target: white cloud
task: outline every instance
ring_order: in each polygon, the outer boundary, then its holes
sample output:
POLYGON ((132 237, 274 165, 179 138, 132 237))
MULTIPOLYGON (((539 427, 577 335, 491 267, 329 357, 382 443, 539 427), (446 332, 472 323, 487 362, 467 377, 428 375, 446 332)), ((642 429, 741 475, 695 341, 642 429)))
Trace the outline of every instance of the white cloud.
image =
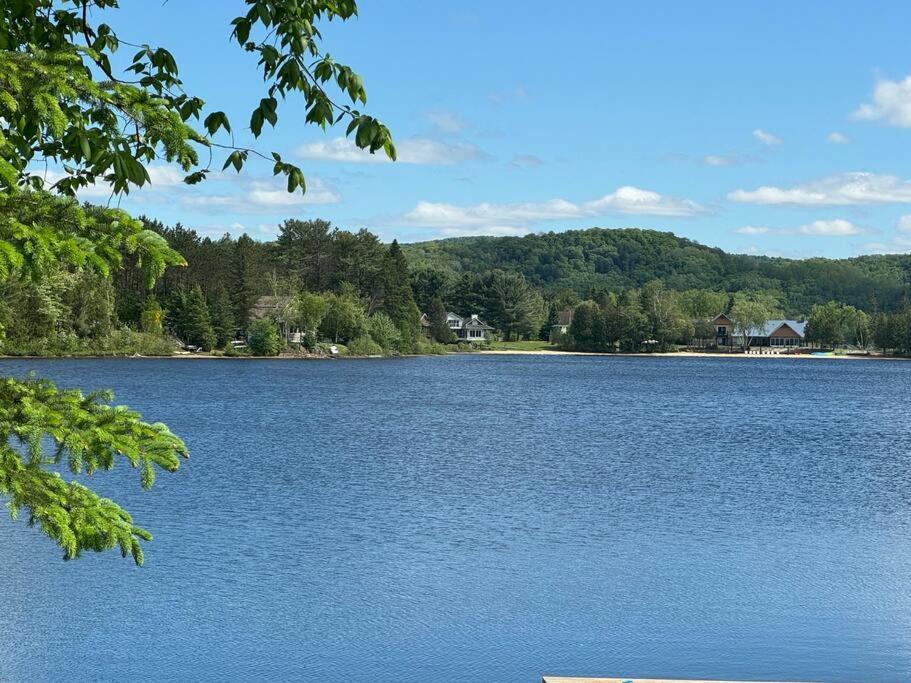
POLYGON ((421 201, 401 219, 407 224, 428 228, 439 228, 446 234, 526 234, 529 230, 528 225, 546 221, 585 218, 608 214, 626 214, 672 216, 688 216, 708 212, 705 208, 690 200, 677 199, 626 185, 599 199, 580 203, 570 202, 560 198, 542 202, 532 202, 505 204, 483 203, 470 206, 460 206, 452 204, 421 201))
POLYGON ((840 132, 834 131, 828 134, 826 139, 829 143, 842 145, 847 144, 851 141, 846 135, 840 132))
POLYGON ((897 236, 887 242, 872 242, 864 244, 864 248, 873 252, 888 254, 889 253, 906 253, 911 252, 911 238, 901 236, 897 236))
MULTIPOLYGON (((485 153, 476 146, 461 142, 452 144, 426 138, 403 138, 395 143, 399 163, 423 165, 452 165, 466 161, 476 160, 485 158, 485 153)), ((298 156, 307 159, 325 160, 352 163, 386 163, 390 161, 381 149, 374 154, 358 148, 350 138, 338 137, 331 140, 304 144, 296 150, 298 156)))
POLYGON ((660 216, 689 216, 699 214, 708 213, 708 210, 691 200, 668 197, 655 192, 630 186, 619 187, 615 192, 593 201, 587 202, 582 206, 589 214, 608 213, 617 213, 660 216))
POLYGON ((907 233, 911 233, 911 215, 903 215, 898 219, 897 226, 898 231, 907 233))
POLYGON ((299 192, 289 193, 282 183, 276 180, 264 181, 260 180, 242 181, 237 193, 231 194, 193 194, 182 199, 183 205, 192 208, 222 208, 245 212, 267 211, 272 210, 280 211, 307 205, 322 204, 336 204, 341 201, 341 197, 336 190, 318 177, 306 177, 307 190, 304 195, 299 192))
POLYGON ((466 161, 478 160, 486 157, 485 153, 476 146, 462 142, 451 144, 424 138, 409 138, 397 143, 398 160, 402 163, 428 165, 452 165, 466 161))
POLYGON ((495 227, 499 224, 520 223, 530 223, 563 218, 577 218, 583 215, 581 207, 565 200, 555 199, 546 202, 536 203, 501 204, 482 203, 474 206, 462 207, 450 204, 421 201, 404 217, 406 222, 427 227, 450 228, 481 227, 486 226, 495 227))
POLYGON ((718 155, 706 155, 703 159, 703 163, 710 166, 726 166, 732 163, 730 159, 726 157, 718 155))
POLYGON ((677 153, 667 153, 658 158, 661 163, 683 162, 690 162, 707 166, 722 167, 755 163, 759 163, 763 160, 757 155, 736 153, 731 153, 723 154, 708 154, 701 156, 692 156, 687 154, 677 153))
POLYGON ((511 102, 525 101, 529 99, 529 94, 527 90, 524 86, 515 86, 517 87, 501 90, 488 92, 488 100, 493 104, 498 105, 511 102))
MULTIPOLYGON (((283 179, 271 178, 267 180, 229 173, 212 173, 206 182, 192 186, 185 184, 183 180, 186 174, 178 167, 161 164, 153 164, 147 167, 151 182, 140 188, 134 188, 122 201, 133 206, 140 204, 179 204, 189 210, 211 213, 214 208, 247 213, 273 210, 278 211, 305 205, 324 204, 338 204, 341 200, 340 194, 322 178, 314 176, 306 177, 307 190, 305 194, 298 192, 288 193, 283 179)), ((80 200, 106 202, 111 196, 111 187, 102 182, 88 186, 77 193, 80 200)), ((65 174, 54 170, 43 171, 33 170, 35 174, 44 176, 47 187, 63 178, 65 174)), ((206 227, 209 231, 221 231, 242 232, 245 228, 243 224, 236 222, 229 225, 217 224, 206 227)))
POLYGON ((879 80, 874 89, 872 102, 861 105, 853 114, 854 118, 862 120, 883 120, 892 125, 906 128, 911 127, 911 75, 901 81, 879 80))
POLYGON ((866 231, 846 220, 840 219, 818 220, 802 225, 795 229, 789 228, 772 228, 764 226, 755 226, 749 225, 734 230, 735 233, 746 235, 801 235, 824 236, 847 236, 861 234, 866 231))
MULTIPOLYGON (((179 168, 162 164, 152 164, 146 167, 149 174, 150 181, 141 188, 131 187, 130 197, 134 197, 140 194, 178 187, 185 187, 183 180, 186 174, 179 168)), ((77 193, 79 198, 83 200, 106 200, 112 196, 112 187, 100 179, 99 181, 81 188, 77 193)), ((45 170, 32 169, 31 173, 43 177, 46 189, 67 176, 65 172, 51 169, 45 170)))
POLYGON ((492 236, 522 236, 530 233, 529 228, 522 226, 508 226, 484 225, 482 226, 459 226, 443 227, 436 231, 439 237, 459 237, 483 235, 492 236))
POLYGON ((789 188, 783 188, 772 186, 763 186, 753 190, 736 190, 728 194, 729 199, 736 202, 752 204, 810 206, 911 203, 911 182, 889 175, 856 172, 830 176, 819 180, 789 188))
POLYGON ((763 130, 763 129, 758 128, 753 130, 752 134, 757 140, 766 145, 773 146, 782 144, 782 139, 772 133, 763 130))
POLYGON ((807 235, 830 236, 844 236, 860 234, 864 231, 857 226, 846 220, 840 219, 832 220, 818 220, 804 225, 799 228, 799 232, 807 235))
POLYGON ((382 149, 373 154, 357 147, 353 141, 344 137, 337 137, 330 140, 310 143, 301 146, 296 150, 297 156, 308 159, 327 160, 342 162, 359 163, 384 163, 389 161, 382 149))
POLYGON ((157 165, 149 165, 147 169, 150 179, 150 189, 161 189, 184 185, 183 180, 187 174, 180 169, 173 166, 157 165))
POLYGON ((299 206, 309 204, 334 204, 340 202, 341 198, 336 191, 318 178, 312 178, 307 183, 307 191, 303 195, 299 192, 288 192, 286 188, 275 183, 257 181, 252 183, 250 189, 245 196, 244 200, 258 206, 271 207, 299 206))
POLYGON ((443 133, 450 134, 458 133, 465 129, 466 125, 464 121, 453 112, 442 110, 434 110, 426 113, 425 116, 431 123, 435 129, 443 133))

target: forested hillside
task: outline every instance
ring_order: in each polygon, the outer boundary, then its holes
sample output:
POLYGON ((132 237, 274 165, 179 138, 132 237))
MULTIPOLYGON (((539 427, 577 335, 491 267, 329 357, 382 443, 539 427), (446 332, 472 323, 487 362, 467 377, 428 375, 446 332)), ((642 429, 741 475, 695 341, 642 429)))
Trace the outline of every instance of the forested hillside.
MULTIPOLYGON (((767 302, 763 310, 790 317, 810 316, 815 306, 832 302, 869 312, 911 312, 911 256, 869 256, 843 260, 792 260, 731 254, 662 232, 628 229, 594 229, 514 237, 461 238, 406 245, 384 244, 371 231, 343 231, 322 220, 286 220, 274 241, 257 241, 246 235, 213 239, 181 225, 169 226, 145 218, 145 225, 185 259, 186 265, 167 268, 150 291, 148 265, 129 255, 110 280, 70 265, 56 268, 41 284, 12 274, 0 280, 0 342, 4 353, 158 353, 170 350, 169 336, 205 349, 227 347, 235 336, 249 332, 253 303, 263 294, 288 302, 272 321, 308 331, 308 342, 356 342, 364 354, 374 350, 371 339, 386 351, 413 352, 421 343, 420 312, 428 313, 438 342, 451 343, 444 321, 446 311, 479 315, 506 339, 548 339, 560 311, 586 301, 598 304, 607 320, 623 320, 630 338, 664 339, 668 344, 691 337, 691 323, 732 307, 737 299, 767 302)), ((882 344, 898 348, 909 346, 904 341, 882 344)))
POLYGON ((402 245, 418 283, 423 279, 456 281, 465 274, 479 274, 498 269, 522 274, 532 286, 551 293, 570 289, 583 298, 593 298, 605 290, 618 292, 641 287, 656 278, 673 290, 703 289, 727 292, 761 290, 775 293, 787 315, 805 315, 813 305, 835 300, 869 311, 901 309, 911 294, 911 255, 879 255, 836 260, 818 258, 801 260, 730 254, 669 233, 649 230, 592 228, 515 237, 466 237, 402 245))

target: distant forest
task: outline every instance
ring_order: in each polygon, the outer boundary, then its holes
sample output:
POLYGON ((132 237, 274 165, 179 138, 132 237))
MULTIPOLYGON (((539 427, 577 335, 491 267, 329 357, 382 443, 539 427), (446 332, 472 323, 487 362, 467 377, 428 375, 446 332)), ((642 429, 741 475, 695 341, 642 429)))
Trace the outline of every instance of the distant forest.
POLYGON ((415 282, 443 280, 446 287, 455 287, 461 277, 499 270, 521 274, 529 284, 547 294, 570 290, 583 299, 595 299, 605 291, 618 292, 640 288, 652 280, 660 280, 671 290, 710 290, 718 292, 765 291, 775 296, 786 316, 797 317, 808 314, 813 305, 835 300, 868 312, 902 310, 911 298, 911 255, 874 255, 843 259, 814 258, 802 260, 731 254, 669 233, 650 230, 593 228, 513 237, 465 237, 403 245, 415 282))
MULTIPOLYGON (((39 284, 12 274, 0 281, 0 341, 4 353, 54 354, 71 353, 169 353, 169 336, 203 348, 228 348, 236 335, 251 331, 253 305, 264 294, 290 302, 282 311, 283 322, 303 331, 310 342, 354 343, 365 354, 375 351, 410 353, 424 349, 427 342, 454 343, 445 324, 445 311, 478 315, 505 339, 549 339, 560 310, 595 301, 606 314, 615 309, 655 317, 655 323, 629 333, 685 341, 694 320, 706 319, 734 305, 735 300, 767 301, 776 314, 797 318, 810 315, 814 307, 834 301, 873 314, 911 311, 911 255, 796 260, 729 254, 668 233, 633 229, 590 229, 512 237, 470 237, 409 244, 384 244, 371 231, 343 231, 322 220, 286 220, 273 241, 258 241, 247 236, 212 238, 180 225, 168 226, 150 218, 143 221, 186 260, 186 266, 169 267, 152 290, 147 289, 147 266, 129 257, 110 279, 62 266, 39 284), (422 334, 421 313, 428 314, 430 341, 422 334)), ((903 348, 911 344, 911 332, 898 335, 907 341, 888 345, 903 348)))

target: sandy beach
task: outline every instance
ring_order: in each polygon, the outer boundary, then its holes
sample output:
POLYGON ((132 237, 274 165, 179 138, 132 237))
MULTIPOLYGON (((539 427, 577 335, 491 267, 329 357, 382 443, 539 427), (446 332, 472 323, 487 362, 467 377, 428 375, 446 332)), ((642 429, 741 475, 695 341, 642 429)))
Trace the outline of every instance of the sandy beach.
POLYGON ((822 355, 800 354, 755 354, 681 351, 661 353, 636 353, 578 352, 558 350, 543 350, 493 349, 475 352, 484 355, 521 355, 544 356, 617 356, 640 357, 669 358, 715 358, 738 359, 788 359, 831 360, 907 360, 909 359, 877 355, 822 355))

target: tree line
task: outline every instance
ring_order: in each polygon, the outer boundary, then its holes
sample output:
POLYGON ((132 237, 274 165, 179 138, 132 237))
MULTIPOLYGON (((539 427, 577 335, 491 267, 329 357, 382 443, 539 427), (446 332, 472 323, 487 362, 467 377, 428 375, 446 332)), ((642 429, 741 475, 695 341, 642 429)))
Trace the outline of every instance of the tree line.
MULTIPOLYGON (((446 313, 477 314, 506 340, 552 339, 567 348, 585 351, 606 350, 669 349, 679 344, 696 344, 715 337, 709 320, 721 311, 729 314, 740 337, 771 318, 808 316, 807 339, 821 346, 875 346, 896 353, 909 353, 904 324, 907 298, 890 310, 879 307, 895 290, 887 288, 866 309, 835 298, 794 311, 794 291, 784 292, 779 287, 726 289, 718 286, 680 289, 677 271, 634 287, 594 285, 584 292, 556 283, 545 287, 523 274, 521 267, 550 252, 534 253, 535 240, 463 239, 413 245, 384 244, 371 231, 344 231, 323 220, 285 220, 272 241, 258 241, 246 235, 211 238, 179 224, 171 226, 144 217, 144 225, 187 262, 185 266, 167 268, 151 290, 147 287, 149 264, 130 254, 110 279, 87 270, 60 265, 38 282, 11 274, 0 282, 0 328, 6 353, 169 353, 169 336, 205 350, 231 349, 234 338, 249 338, 252 350, 267 354, 279 352, 291 330, 305 347, 313 349, 321 342, 344 344, 363 354, 427 352, 427 342, 450 344, 458 341, 446 323, 446 313), (573 328, 568 336, 553 338, 560 311, 575 309, 573 328), (264 322, 251 319, 255 303, 263 296, 274 297, 264 322), (454 249, 461 254, 458 268, 426 257, 428 253, 448 254, 454 249), (510 264, 496 258, 497 250, 509 248, 515 260, 510 264), (429 339, 422 335, 421 314, 427 315, 429 339), (495 256, 477 250, 489 246, 495 256)), ((618 259, 631 279, 654 270, 665 273, 669 250, 716 257, 721 253, 660 232, 577 230, 568 238, 570 255, 580 256, 572 245, 584 238, 601 244, 618 239, 618 259)), ((891 274, 894 287, 903 287, 899 269, 891 274)), ((544 236, 540 244, 560 243, 559 235, 544 236)), ((689 267, 685 258, 676 267, 689 267)))
POLYGON ((297 331, 303 344, 313 348, 320 339, 359 345, 360 350, 414 353, 420 341, 420 312, 413 298, 407 262, 396 240, 387 246, 366 229, 355 233, 335 228, 327 220, 284 220, 274 241, 259 243, 245 234, 235 239, 228 235, 214 241, 180 225, 169 227, 150 220, 148 224, 188 259, 186 268, 169 270, 149 295, 140 285, 142 264, 134 263, 120 273, 115 283, 121 320, 128 324, 141 324, 150 307, 162 310, 163 329, 185 342, 206 350, 225 347, 232 339, 248 336, 252 349, 267 355, 276 353, 282 345, 281 332, 297 331), (269 307, 256 321, 251 317, 258 299, 269 296, 269 307))
POLYGON ((871 314, 878 311, 893 312, 903 310, 911 298, 911 255, 875 255, 844 259, 813 258, 801 260, 732 254, 669 233, 651 230, 590 228, 512 237, 466 237, 410 244, 403 247, 416 276, 423 280, 453 282, 468 274, 500 270, 520 274, 546 297, 567 289, 581 298, 595 300, 603 291, 618 292, 642 289, 649 281, 661 280, 669 290, 682 291, 698 289, 725 292, 773 292, 785 317, 794 318, 804 315, 814 306, 836 300, 871 314))
MULTIPOLYGON (((781 305, 773 293, 759 291, 726 293, 703 290, 672 291, 662 281, 651 281, 639 290, 628 290, 619 294, 607 292, 594 299, 582 301, 573 308, 573 320, 566 333, 554 330, 551 339, 567 350, 596 352, 666 351, 682 346, 712 346, 715 342, 715 327, 711 320, 721 312, 733 323, 732 333, 742 347, 749 347, 751 338, 771 320, 783 317, 781 305)), ((830 301, 812 307, 806 318, 805 339, 809 344, 826 349, 849 348, 864 351, 875 348, 884 354, 911 355, 911 306, 895 313, 877 312, 871 315, 848 304, 830 301)))

